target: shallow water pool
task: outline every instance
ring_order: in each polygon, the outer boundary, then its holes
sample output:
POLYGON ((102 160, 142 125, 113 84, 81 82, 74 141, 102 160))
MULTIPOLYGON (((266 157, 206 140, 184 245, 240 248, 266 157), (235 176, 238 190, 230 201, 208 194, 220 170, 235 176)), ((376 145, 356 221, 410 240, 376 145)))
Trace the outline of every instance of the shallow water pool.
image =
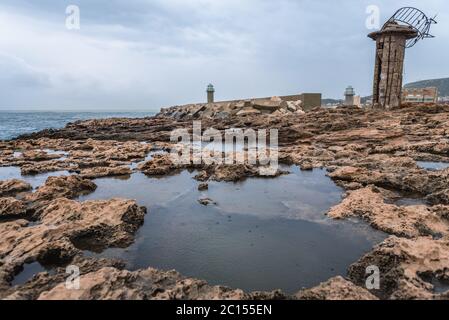
POLYGON ((418 161, 417 163, 419 167, 429 170, 443 170, 447 168, 449 168, 449 163, 441 162, 432 162, 418 161))
POLYGON ((148 209, 144 224, 137 233, 135 243, 126 249, 111 249, 98 253, 86 249, 87 255, 125 259, 130 270, 151 267, 167 270, 175 269, 185 276, 207 280, 211 285, 220 284, 249 291, 281 289, 288 293, 293 293, 304 287, 311 287, 336 275, 345 275, 347 267, 384 238, 384 234, 373 230, 364 223, 345 221, 332 221, 325 216, 327 209, 341 201, 342 190, 326 177, 324 169, 304 172, 292 167, 292 173, 275 179, 252 178, 240 183, 210 183, 208 191, 197 191, 198 182, 193 179, 195 172, 184 171, 179 174, 162 178, 150 178, 140 173, 135 173, 128 179, 103 178, 94 181, 99 186, 94 193, 79 198, 79 200, 109 199, 115 197, 134 199, 148 209), (204 206, 197 202, 199 198, 211 197, 218 205, 204 206))

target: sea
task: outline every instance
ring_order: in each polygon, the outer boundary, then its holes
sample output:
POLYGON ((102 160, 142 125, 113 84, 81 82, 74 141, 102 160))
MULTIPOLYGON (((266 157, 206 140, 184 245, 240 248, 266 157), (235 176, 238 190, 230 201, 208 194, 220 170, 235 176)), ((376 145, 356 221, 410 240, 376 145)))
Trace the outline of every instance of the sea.
POLYGON ((68 123, 80 120, 99 119, 120 117, 137 118, 141 118, 157 114, 153 111, 119 112, 62 112, 36 111, 28 112, 0 111, 0 140, 9 140, 17 137, 23 134, 27 134, 40 131, 47 128, 58 129, 65 127, 68 123))

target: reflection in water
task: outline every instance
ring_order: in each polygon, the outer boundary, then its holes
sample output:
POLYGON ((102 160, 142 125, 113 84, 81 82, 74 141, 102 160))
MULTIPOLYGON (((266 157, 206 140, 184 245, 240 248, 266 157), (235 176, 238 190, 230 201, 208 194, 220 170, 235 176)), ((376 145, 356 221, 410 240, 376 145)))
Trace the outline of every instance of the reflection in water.
POLYGON ((18 273, 14 278, 11 284, 13 286, 17 285, 21 285, 25 283, 29 280, 36 274, 43 272, 47 272, 50 274, 54 274, 54 270, 49 268, 48 269, 43 266, 38 262, 32 262, 34 263, 26 264, 23 266, 23 270, 18 273))
POLYGON ((310 287, 338 274, 345 275, 347 267, 384 238, 384 234, 376 232, 362 223, 328 220, 324 215, 329 208, 340 201, 342 191, 327 178, 322 170, 303 172, 292 167, 292 174, 273 179, 249 179, 241 183, 210 183, 210 191, 197 191, 198 182, 192 179, 195 174, 184 171, 179 174, 158 179, 135 173, 127 181, 108 178, 94 180, 98 186, 97 191, 79 200, 106 199, 117 197, 135 199, 149 210, 144 224, 137 233, 135 243, 127 249, 109 249, 99 254, 86 251, 89 255, 120 258, 126 260, 130 269, 145 268, 149 266, 162 269, 175 269, 186 276, 204 279, 213 284, 220 284, 247 290, 270 290, 280 288, 292 294, 302 287, 310 287), (205 195, 217 202, 217 206, 202 206, 196 201, 205 195))
POLYGON ((44 184, 48 177, 55 176, 61 176, 70 175, 69 171, 62 171, 50 172, 36 175, 32 175, 22 176, 21 172, 19 167, 0 167, 0 180, 19 179, 27 182, 35 189, 40 186, 44 184))

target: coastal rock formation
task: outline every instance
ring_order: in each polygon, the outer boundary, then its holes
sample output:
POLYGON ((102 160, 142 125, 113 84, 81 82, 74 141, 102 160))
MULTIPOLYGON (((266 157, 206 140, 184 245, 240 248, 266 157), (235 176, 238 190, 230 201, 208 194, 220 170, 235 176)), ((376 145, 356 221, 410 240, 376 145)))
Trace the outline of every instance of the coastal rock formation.
POLYGON ((138 165, 137 169, 141 171, 145 174, 149 176, 158 176, 167 175, 172 173, 180 168, 180 166, 176 165, 171 159, 169 154, 158 154, 160 155, 155 155, 152 159, 142 164, 138 165))
POLYGON ((35 175, 49 172, 64 171, 72 171, 77 169, 77 166, 69 162, 63 161, 52 161, 48 161, 28 163, 23 163, 21 166, 21 175, 35 175))
POLYGON ((0 218, 17 217, 25 214, 26 212, 26 208, 23 202, 19 200, 14 199, 16 198, 6 197, 8 198, 0 198, 0 218))
MULTIPOLYGON (((345 166, 337 169, 328 175, 333 179, 344 183, 358 183, 362 185, 375 185, 383 188, 427 196, 435 204, 449 204, 445 196, 449 179, 449 169, 437 171, 432 171, 421 169, 416 167, 398 166, 392 165, 387 162, 380 164, 375 161, 370 162, 365 165, 363 161, 356 166, 345 166)), ((397 162, 403 164, 400 157, 397 162)), ((368 158, 364 161, 369 161, 372 159, 368 158)))
POLYGON ((6 180, 0 181, 0 196, 14 196, 19 193, 29 191, 32 189, 31 185, 24 181, 16 179, 12 179, 10 180, 6 180))
POLYGON ((45 184, 39 187, 35 192, 26 194, 22 199, 26 205, 31 218, 35 219, 40 217, 41 214, 52 200, 60 198, 65 198, 72 199, 82 195, 88 194, 96 190, 97 186, 92 182, 77 175, 73 175, 69 176, 50 177, 46 180, 45 184))
POLYGON ((62 197, 69 198, 74 198, 78 196, 83 194, 92 192, 96 190, 96 185, 92 182, 79 176, 75 175, 66 176, 50 177, 46 180, 45 184, 37 189, 34 193, 26 195, 24 198, 24 201, 32 202, 36 202, 47 201, 62 197))
MULTIPOLYGON (((68 274, 67 271, 67 267, 62 267, 55 266, 49 271, 45 271, 34 275, 23 284, 19 286, 10 287, 8 283, 6 283, 0 287, 0 298, 6 300, 36 300, 42 293, 50 290, 59 284, 66 282, 68 274)), ((82 275, 97 271, 103 268, 110 267, 120 269, 124 269, 124 263, 120 261, 108 259, 89 258, 78 255, 73 258, 70 262, 70 265, 78 267, 81 276, 82 275)))
POLYGON ((0 284, 10 282, 17 271, 26 263, 37 261, 43 264, 56 264, 63 265, 71 261, 73 257, 79 254, 79 250, 115 246, 123 247, 129 245, 133 240, 133 234, 143 223, 146 208, 135 205, 135 201, 119 199, 115 199, 104 201, 89 201, 81 203, 64 198, 60 198, 53 201, 45 208, 40 216, 39 223, 28 227, 28 221, 22 220, 0 223, 0 233, 3 237, 0 246, 0 284))
POLYGON ((202 205, 206 206, 211 205, 216 205, 217 203, 213 200, 209 198, 202 198, 197 201, 202 205))
POLYGON ((42 150, 30 150, 28 151, 24 151, 21 156, 21 157, 18 158, 22 158, 26 161, 35 161, 35 162, 51 160, 60 158, 61 156, 62 155, 54 154, 50 154, 42 150))
POLYGON ((385 203, 381 189, 371 186, 350 192, 348 196, 344 199, 342 203, 330 209, 328 215, 332 218, 340 219, 350 217, 360 217, 367 221, 375 228, 394 235, 411 238, 421 236, 426 236, 430 235, 439 238, 445 235, 449 235, 449 206, 439 206, 429 207, 424 205, 404 206, 398 206, 391 204, 385 203))
POLYGON ((37 299, 42 300, 116 300, 165 300, 169 299, 184 300, 227 300, 258 299, 280 299, 287 297, 278 291, 267 293, 260 292, 247 294, 240 290, 234 290, 226 287, 218 286, 210 286, 205 281, 187 278, 183 277, 175 271, 162 271, 151 268, 134 272, 112 268, 104 268, 95 272, 89 273, 80 277, 80 290, 67 290, 63 282, 50 290, 42 293, 37 299))
MULTIPOLYGON (((449 245, 448 241, 449 169, 427 170, 418 166, 417 161, 436 161, 449 163, 449 106, 437 105, 409 106, 394 110, 378 110, 349 107, 332 109, 318 108, 304 113, 298 106, 273 99, 265 105, 248 100, 226 105, 194 105, 163 110, 157 117, 138 119, 117 118, 74 122, 59 130, 47 130, 0 143, 0 166, 20 166, 24 174, 64 170, 80 173, 81 177, 61 179, 43 186, 33 193, 18 196, 28 210, 38 207, 36 226, 24 219, 0 223, 0 234, 5 240, 0 251, 0 285, 6 286, 10 298, 23 297, 49 299, 69 297, 76 298, 170 298, 174 297, 197 298, 207 297, 266 298, 286 298, 280 293, 244 293, 238 290, 215 289, 198 280, 186 279, 178 275, 150 269, 130 272, 111 264, 98 264, 82 274, 87 288, 77 294, 65 292, 61 279, 41 274, 28 284, 15 289, 9 288, 10 279, 25 262, 67 261, 81 257, 80 249, 102 250, 104 246, 128 244, 135 229, 134 218, 119 222, 110 216, 116 208, 105 213, 100 205, 83 205, 60 197, 76 197, 84 191, 92 192, 96 187, 83 177, 95 178, 104 174, 118 172, 136 162, 143 161, 149 152, 157 148, 170 151, 173 145, 169 143, 171 132, 176 129, 191 129, 193 119, 200 119, 203 129, 213 128, 223 132, 230 128, 277 129, 279 140, 279 162, 298 166, 303 170, 326 167, 330 178, 347 192, 345 199, 328 213, 331 218, 361 217, 376 228, 394 236, 387 239, 349 268, 349 280, 333 278, 318 287, 303 291, 296 296, 305 299, 373 299, 372 293, 383 299, 449 299, 447 290, 449 245), (381 273, 381 290, 368 292, 364 289, 367 266, 379 266, 381 273), (17 154, 46 149, 67 151, 66 159, 46 159, 37 153, 25 158, 17 154), (421 201, 421 205, 397 205, 395 200, 410 196, 421 201), (34 284, 34 290, 24 291, 26 286, 34 284), (118 223, 110 226, 109 218, 118 223), (107 239, 109 234, 118 239, 107 239), (123 234, 122 227, 130 231, 123 234)), ((166 175, 185 169, 198 171, 195 180, 239 181, 248 176, 260 176, 260 167, 249 165, 175 165, 167 155, 155 155, 153 159, 139 165, 138 169, 149 175, 166 175)), ((18 183, 6 184, 2 181, 0 185, 0 196, 14 196, 23 191, 31 191, 31 185, 17 187, 18 183)), ((20 207, 11 197, 7 202, 20 207)))
POLYGON ((449 278, 449 241, 447 237, 445 239, 435 240, 430 237, 422 237, 411 239, 400 238, 391 236, 350 267, 348 273, 349 277, 354 283, 362 286, 365 282, 366 276, 366 268, 369 266, 377 266, 380 270, 380 290, 371 291, 382 299, 449 299, 449 286, 447 285, 449 278), (446 290, 442 290, 444 293, 439 293, 435 290, 438 283, 446 284, 446 290))
POLYGON ((119 167, 98 167, 87 169, 82 170, 80 173, 80 177, 84 178, 85 179, 94 179, 103 177, 114 176, 121 176, 130 175, 132 172, 130 168, 126 166, 123 166, 119 167))
POLYGON ((340 276, 337 276, 313 288, 300 291, 296 294, 296 298, 300 300, 378 300, 378 298, 365 289, 356 285, 340 276))
POLYGON ((139 165, 138 164, 138 169, 148 176, 159 176, 171 174, 182 169, 186 169, 199 170, 199 173, 195 176, 195 180, 202 181, 212 180, 217 181, 235 182, 243 180, 249 177, 259 176, 266 177, 275 177, 285 173, 285 172, 277 168, 271 172, 268 169, 263 171, 264 168, 251 165, 245 163, 227 164, 195 164, 191 163, 183 164, 177 164, 172 161, 170 154, 161 154, 153 156, 153 159, 139 165))

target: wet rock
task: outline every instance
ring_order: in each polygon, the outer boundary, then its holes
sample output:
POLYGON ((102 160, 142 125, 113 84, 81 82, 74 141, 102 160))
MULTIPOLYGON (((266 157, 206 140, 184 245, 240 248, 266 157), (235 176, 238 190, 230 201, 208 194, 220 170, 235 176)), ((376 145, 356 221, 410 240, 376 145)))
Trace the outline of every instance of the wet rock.
POLYGON ((447 216, 449 212, 449 206, 444 206, 430 207, 422 205, 412 206, 398 206, 384 202, 384 197, 381 190, 378 188, 370 186, 365 188, 350 192, 348 196, 344 199, 342 203, 330 209, 328 214, 330 217, 340 219, 348 217, 359 217, 369 222, 375 228, 394 235, 410 238, 420 236, 426 236, 430 235, 434 236, 449 235, 449 220, 447 216))
POLYGON ((74 198, 78 196, 92 192, 96 190, 96 185, 92 182, 79 176, 75 175, 68 176, 50 177, 46 180, 44 185, 38 188, 34 193, 26 195, 24 198, 24 201, 32 202, 36 202, 47 201, 62 197, 69 198, 74 198))
POLYGON ((40 150, 31 150, 29 151, 24 151, 22 154, 22 158, 27 161, 37 161, 35 162, 41 161, 45 161, 50 160, 57 159, 61 157, 61 155, 55 154, 50 154, 44 151, 40 150))
POLYGON ((202 198, 197 201, 202 205, 206 206, 213 205, 217 205, 217 203, 211 199, 209 198, 202 198))
MULTIPOLYGON (((44 292, 49 291, 59 284, 64 283, 68 277, 66 266, 60 267, 56 266, 52 266, 52 272, 43 272, 33 275, 27 282, 20 286, 11 287, 7 284, 3 287, 0 288, 0 298, 7 300, 35 300, 44 292)), ((80 256, 75 256, 71 261, 67 262, 69 265, 78 267, 81 275, 82 275, 97 271, 103 268, 108 267, 123 269, 125 265, 124 262, 116 260, 91 258, 80 256)))
POLYGON ((114 176, 121 176, 130 175, 132 172, 130 168, 125 166, 121 166, 123 167, 98 167, 87 169, 85 169, 80 172, 80 176, 85 179, 94 179, 103 177, 114 176))
POLYGON ((44 161, 42 162, 26 163, 21 166, 21 174, 26 176, 27 175, 35 175, 50 172, 63 171, 67 171, 76 170, 77 166, 65 161, 44 161))
POLYGON ((380 289, 371 291, 377 296, 384 299, 434 299, 443 298, 444 294, 435 293, 433 285, 423 280, 423 275, 434 275, 441 277, 449 278, 449 239, 434 240, 429 237, 421 237, 413 239, 408 239, 392 236, 374 248, 374 250, 363 257, 349 268, 348 273, 350 279, 356 284, 362 286, 366 280, 366 268, 370 266, 377 266, 380 270, 380 289))
POLYGON ((257 168, 252 167, 245 164, 234 164, 232 165, 219 165, 215 167, 211 176, 211 180, 219 181, 236 182, 252 176, 257 176, 258 172, 257 168))
POLYGON ((441 203, 445 204, 449 204, 449 188, 441 191, 437 191, 437 192, 429 194, 426 198, 427 201, 431 204, 437 204, 441 203))
POLYGON ((132 200, 115 199, 104 201, 89 201, 81 203, 64 198, 60 198, 51 202, 43 211, 40 217, 40 224, 28 227, 28 222, 24 220, 18 220, 0 224, 0 234, 3 240, 0 244, 0 283, 11 281, 17 269, 25 263, 30 263, 34 261, 38 261, 44 264, 53 263, 63 263, 67 262, 80 253, 79 248, 83 250, 90 248, 105 248, 111 246, 127 246, 132 242, 135 231, 142 225, 144 217, 146 211, 144 207, 140 207, 132 200))
POLYGON ((151 176, 157 176, 166 175, 172 173, 177 170, 180 166, 175 165, 172 161, 169 154, 164 154, 160 155, 156 155, 150 160, 138 166, 138 170, 142 171, 145 174, 151 176))
POLYGON ((198 187, 199 192, 200 191, 203 191, 208 190, 209 186, 207 183, 200 183, 198 187))
POLYGON ((23 216, 26 212, 26 208, 23 202, 19 200, 14 199, 16 198, 6 197, 8 198, 0 198, 0 218, 17 217, 23 216))
POLYGON ((240 290, 234 290, 226 287, 218 286, 210 286, 204 281, 182 277, 181 275, 174 271, 162 271, 150 268, 133 272, 111 268, 103 268, 98 271, 87 274, 80 277, 80 290, 67 290, 64 284, 62 283, 50 290, 41 294, 38 299, 41 300, 181 300, 240 300, 255 299, 286 298, 286 296, 279 292, 265 293, 260 292, 252 294, 247 294, 240 290))
POLYGON ((205 170, 203 170, 199 172, 194 178, 195 180, 200 181, 207 181, 209 178, 210 177, 207 171, 205 170))
POLYGON ((24 181, 16 179, 12 179, 10 180, 4 180, 0 181, 0 196, 13 196, 19 193, 29 191, 32 189, 31 185, 24 181))
POLYGON ((379 299, 364 288, 357 286, 353 283, 347 280, 340 276, 337 276, 318 286, 313 288, 300 291, 296 295, 297 299, 302 300, 377 300, 379 299))
MULTIPOLYGON (((366 164, 362 162, 354 166, 343 166, 328 175, 336 181, 355 182, 364 185, 375 185, 379 187, 401 191, 426 195, 436 194, 447 189, 447 181, 449 181, 449 170, 437 171, 429 171, 417 168, 416 163, 412 164, 408 161, 403 163, 402 159, 392 158, 395 160, 390 162, 387 158, 382 164, 376 161, 368 158, 364 160, 366 164)), ((437 200, 444 205, 445 197, 434 196, 434 202, 437 200)))

